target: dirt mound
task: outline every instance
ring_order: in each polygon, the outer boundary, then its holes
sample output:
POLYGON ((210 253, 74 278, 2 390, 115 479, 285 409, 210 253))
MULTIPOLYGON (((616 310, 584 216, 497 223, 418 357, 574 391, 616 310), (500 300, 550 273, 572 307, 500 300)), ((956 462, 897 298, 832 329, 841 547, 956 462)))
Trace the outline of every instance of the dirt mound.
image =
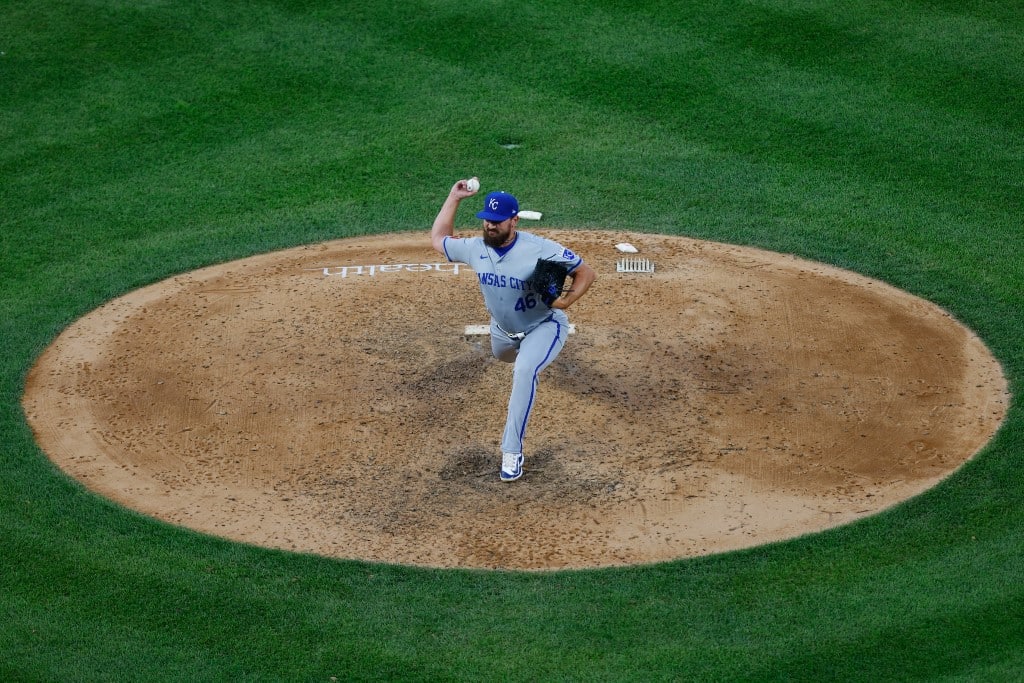
POLYGON ((1007 385, 998 364, 976 337, 937 307, 877 281, 784 255, 675 237, 602 231, 540 231, 579 252, 600 274, 590 293, 568 312, 576 328, 559 359, 543 374, 526 444, 525 476, 511 485, 498 482, 499 442, 510 383, 510 366, 491 360, 487 338, 466 334, 466 326, 488 322, 471 269, 442 262, 423 233, 342 240, 249 258, 178 276, 110 302, 69 327, 42 356, 29 377, 23 407, 42 447, 59 466, 87 486, 131 508, 173 523, 240 541, 332 556, 432 566, 549 569, 644 563, 746 547, 835 526, 873 513, 935 485, 973 455, 996 432, 1008 405, 1007 385), (615 243, 629 240, 656 266, 653 273, 617 273, 615 243))

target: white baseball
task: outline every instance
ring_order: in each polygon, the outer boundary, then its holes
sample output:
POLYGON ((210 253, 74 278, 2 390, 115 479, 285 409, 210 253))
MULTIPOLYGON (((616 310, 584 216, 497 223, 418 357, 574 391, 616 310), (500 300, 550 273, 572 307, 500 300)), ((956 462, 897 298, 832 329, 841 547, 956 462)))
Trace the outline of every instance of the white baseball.
POLYGON ((477 178, 474 177, 467 180, 466 185, 467 189, 471 192, 475 192, 479 190, 480 184, 477 178))

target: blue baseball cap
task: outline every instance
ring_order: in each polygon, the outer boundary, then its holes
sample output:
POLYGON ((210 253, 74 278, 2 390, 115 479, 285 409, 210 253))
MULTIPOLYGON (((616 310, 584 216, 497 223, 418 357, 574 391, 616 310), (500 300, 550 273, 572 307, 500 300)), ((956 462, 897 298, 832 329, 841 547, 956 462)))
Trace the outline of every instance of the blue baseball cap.
POLYGON ((502 222, 517 215, 519 211, 518 200, 512 195, 502 191, 496 191, 488 194, 484 200, 484 209, 476 214, 477 218, 484 219, 493 222, 502 222))

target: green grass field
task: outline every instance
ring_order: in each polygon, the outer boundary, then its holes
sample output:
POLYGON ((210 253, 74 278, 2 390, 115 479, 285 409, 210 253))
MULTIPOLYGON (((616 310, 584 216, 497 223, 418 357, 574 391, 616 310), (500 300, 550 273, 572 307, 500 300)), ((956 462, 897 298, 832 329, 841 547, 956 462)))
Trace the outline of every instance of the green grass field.
POLYGON ((979 457, 927 494, 852 526, 750 551, 636 568, 543 574, 413 569, 289 554, 233 544, 166 525, 118 508, 60 473, 35 445, 19 404, 27 371, 41 351, 72 321, 113 297, 185 270, 279 248, 361 234, 427 229, 453 180, 475 174, 545 210, 545 226, 646 230, 763 247, 853 269, 937 302, 978 333, 1000 359, 1017 395, 1024 370, 1024 4, 975 0, 588 2, 520 0, 377 2, 105 0, 0 3, 0 572, 0 680, 925 680, 1020 680, 1024 675, 1024 414, 1016 399, 1003 429, 979 457))

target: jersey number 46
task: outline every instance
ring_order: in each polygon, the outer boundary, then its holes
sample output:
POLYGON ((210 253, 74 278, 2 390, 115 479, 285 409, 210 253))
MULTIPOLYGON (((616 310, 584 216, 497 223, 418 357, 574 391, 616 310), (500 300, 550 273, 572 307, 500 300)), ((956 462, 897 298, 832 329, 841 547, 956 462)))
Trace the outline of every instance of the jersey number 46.
POLYGON ((533 292, 523 297, 520 297, 513 308, 518 311, 523 311, 534 308, 537 304, 537 301, 533 292))

